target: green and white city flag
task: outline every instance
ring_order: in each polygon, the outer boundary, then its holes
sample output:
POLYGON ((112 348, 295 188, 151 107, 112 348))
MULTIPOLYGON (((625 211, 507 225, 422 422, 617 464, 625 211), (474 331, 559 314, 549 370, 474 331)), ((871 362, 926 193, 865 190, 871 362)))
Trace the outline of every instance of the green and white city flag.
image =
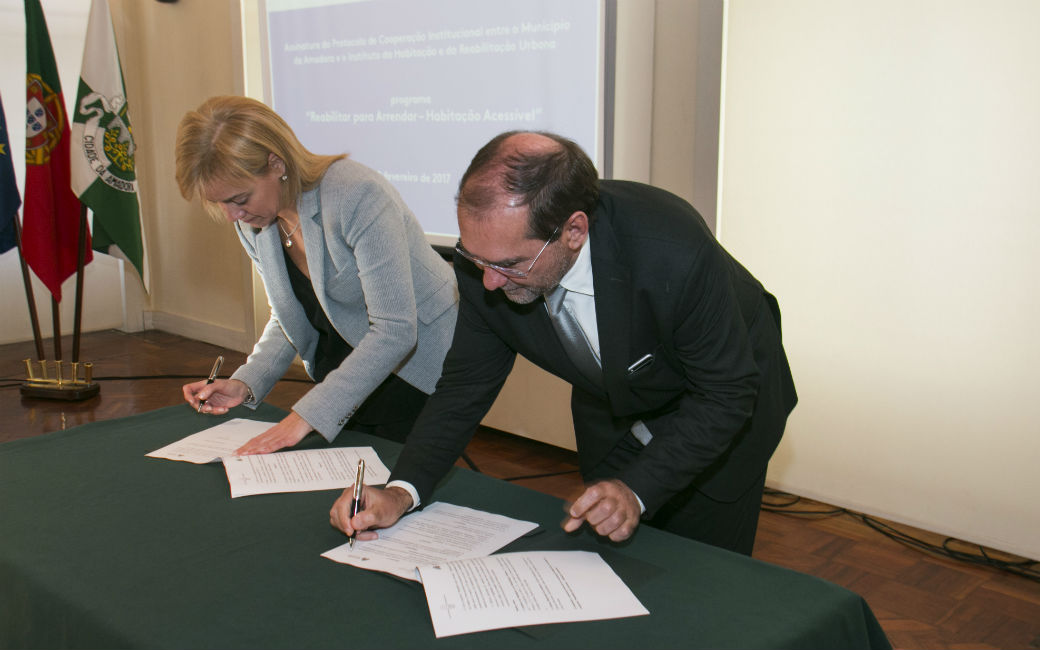
POLYGON ((128 113, 124 83, 107 0, 92 0, 77 98, 72 115, 72 144, 71 167, 72 189, 93 213, 93 249, 109 253, 109 246, 116 246, 138 271, 147 292, 149 287, 143 232, 141 225, 135 168, 135 146, 128 113))

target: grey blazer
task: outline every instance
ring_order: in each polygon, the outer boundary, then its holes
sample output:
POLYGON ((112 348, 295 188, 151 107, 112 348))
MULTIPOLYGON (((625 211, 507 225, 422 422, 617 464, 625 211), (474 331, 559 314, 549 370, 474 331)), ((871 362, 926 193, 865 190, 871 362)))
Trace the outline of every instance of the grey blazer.
MULTIPOLYGON (((354 348, 347 358, 295 404, 293 409, 330 442, 367 397, 392 372, 424 393, 431 394, 441 373, 443 360, 452 340, 458 305, 458 295, 453 271, 427 241, 419 222, 384 176, 348 158, 332 164, 318 187, 302 194, 297 205, 311 281, 322 308, 342 338, 354 348)), ((317 337, 291 287, 277 224, 258 230, 236 221, 238 236, 263 280, 273 314, 248 359, 231 377, 247 383, 259 403, 299 355, 311 377, 317 337)))

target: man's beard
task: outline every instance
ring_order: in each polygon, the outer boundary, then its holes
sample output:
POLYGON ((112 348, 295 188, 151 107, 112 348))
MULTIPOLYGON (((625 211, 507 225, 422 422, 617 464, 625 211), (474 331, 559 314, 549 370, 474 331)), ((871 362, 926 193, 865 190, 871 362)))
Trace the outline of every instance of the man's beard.
POLYGON ((566 255, 558 255, 546 259, 548 268, 544 269, 544 281, 537 284, 521 285, 515 285, 511 288, 512 280, 500 288, 509 300, 517 304, 528 304, 533 302, 556 287, 572 265, 572 259, 566 255))
POLYGON ((533 288, 524 286, 517 286, 512 289, 501 288, 508 300, 517 304, 528 304, 538 299, 544 293, 533 288))

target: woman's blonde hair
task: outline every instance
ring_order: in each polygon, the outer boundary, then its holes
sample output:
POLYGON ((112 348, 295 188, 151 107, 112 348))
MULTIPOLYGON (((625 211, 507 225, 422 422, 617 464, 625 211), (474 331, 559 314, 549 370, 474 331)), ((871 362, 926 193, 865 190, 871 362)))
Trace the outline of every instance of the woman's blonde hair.
POLYGON ((254 99, 238 96, 213 96, 196 109, 185 114, 178 127, 176 141, 176 178, 181 194, 188 200, 198 197, 211 215, 223 221, 223 214, 218 205, 206 200, 203 194, 204 187, 212 181, 245 183, 268 172, 270 153, 284 161, 285 168, 281 199, 284 205, 295 205, 301 193, 316 186, 332 163, 347 156, 314 154, 301 144, 288 124, 268 106, 254 99))

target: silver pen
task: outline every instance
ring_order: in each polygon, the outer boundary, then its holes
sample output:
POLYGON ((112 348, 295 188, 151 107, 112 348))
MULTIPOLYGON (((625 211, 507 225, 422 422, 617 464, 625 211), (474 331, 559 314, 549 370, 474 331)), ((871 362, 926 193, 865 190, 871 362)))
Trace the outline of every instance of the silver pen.
MULTIPOLYGON (((359 458, 357 469, 356 480, 354 485, 350 507, 350 515, 352 519, 362 509, 363 487, 365 467, 365 461, 359 458)), ((356 530, 355 533, 349 536, 349 545, 352 550, 356 536, 356 530)))
MULTIPOLYGON (((212 384, 215 380, 220 370, 224 360, 223 355, 217 357, 207 380, 206 385, 212 384)), ((205 399, 200 399, 197 412, 201 413, 201 408, 205 405, 206 401, 205 399)))
POLYGON ((633 363, 627 368, 627 372, 630 374, 638 371, 652 363, 654 359, 653 355, 648 353, 633 363))

